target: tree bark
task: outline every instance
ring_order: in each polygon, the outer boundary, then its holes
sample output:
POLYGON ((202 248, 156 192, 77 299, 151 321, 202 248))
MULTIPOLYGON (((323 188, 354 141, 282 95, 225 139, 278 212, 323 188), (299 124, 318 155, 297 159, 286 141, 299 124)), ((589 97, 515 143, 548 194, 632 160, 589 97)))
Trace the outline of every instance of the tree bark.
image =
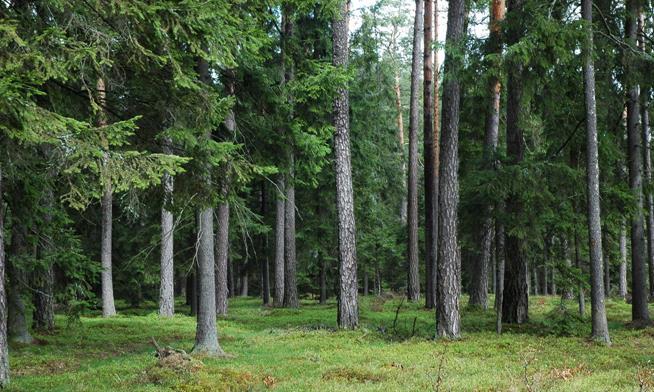
MULTIPOLYGON (((493 240, 493 224, 492 206, 488 205, 485 209, 484 221, 482 225, 480 258, 475 258, 476 263, 472 278, 472 287, 470 299, 471 305, 480 307, 485 310, 487 309, 488 276, 487 272, 490 264, 493 240)), ((497 167, 496 158, 496 152, 499 135, 499 124, 501 97, 501 84, 498 76, 501 71, 496 63, 491 69, 491 76, 489 82, 489 96, 485 127, 484 150, 484 163, 487 169, 497 167)), ((487 42, 489 54, 501 55, 502 51, 501 38, 501 25, 505 16, 505 0, 492 0, 491 5, 491 18, 489 26, 490 34, 487 42)))
POLYGON ((603 250, 604 278, 605 298, 609 298, 611 290, 610 269, 610 262, 609 239, 609 234, 607 230, 608 229, 604 229, 602 237, 603 250))
MULTIPOLYGON (((101 251, 101 262, 102 270, 101 274, 102 290, 102 307, 103 317, 109 317, 116 314, 113 291, 112 268, 112 204, 113 198, 110 174, 106 172, 108 163, 109 146, 105 137, 103 141, 104 156, 103 160, 104 180, 104 188, 101 201, 102 218, 101 251)), ((106 93, 105 84, 103 78, 98 78, 96 88, 98 95, 98 100, 101 105, 105 103, 106 93)), ((100 113, 98 125, 102 127, 107 125, 106 119, 103 113, 100 113)))
POLYGON ((275 238, 275 259, 274 263, 275 273, 275 294, 273 300, 273 306, 278 307, 283 306, 284 292, 284 238, 285 216, 285 202, 284 197, 285 189, 283 177, 280 175, 278 179, 276 202, 276 215, 275 238))
POLYGON ((593 58, 592 0, 582 0, 582 17, 587 22, 583 71, 584 75, 584 84, 586 115, 587 145, 587 165, 588 229, 591 276, 591 300, 592 334, 593 339, 606 343, 610 343, 609 333, 604 300, 605 300, 603 274, 602 239, 600 205, 598 145, 595 87, 595 74, 593 58))
MULTIPOLYGON (((263 305, 269 305, 270 299, 270 282, 269 273, 268 242, 268 237, 267 233, 263 233, 259 235, 260 244, 259 249, 260 254, 258 256, 261 260, 260 264, 261 274, 261 293, 263 305)), ((262 180, 260 190, 261 194, 260 203, 260 210, 261 218, 264 219, 267 214, 267 202, 265 182, 262 180)))
MULTIPOLYGON (((161 209, 161 239, 160 281, 159 315, 162 317, 172 317, 174 314, 174 266, 173 253, 174 247, 174 225, 173 214, 170 210, 172 201, 174 182, 173 177, 168 173, 164 173, 162 181, 164 196, 163 205, 161 209)), ((171 153, 171 140, 165 139, 163 145, 163 151, 166 155, 171 153)))
POLYGON ((6 264, 5 243, 5 229, 4 222, 5 212, 3 180, 4 180, 2 168, 0 166, 0 388, 7 386, 10 380, 9 369, 8 344, 7 333, 7 318, 8 309, 5 273, 6 264))
MULTIPOLYGON (((52 254, 54 243, 52 221, 52 215, 54 196, 52 189, 48 184, 44 196, 45 201, 44 226, 43 240, 38 240, 37 250, 39 254, 36 256, 46 264, 35 271, 35 291, 33 297, 34 306, 33 321, 33 328, 37 330, 48 331, 53 331, 55 326, 54 315, 54 267, 52 259, 52 254)), ((50 154, 46 153, 43 159, 48 159, 50 154)), ((49 175, 53 175, 52 171, 49 175)))
MULTIPOLYGON (((350 145, 349 112, 349 91, 347 86, 338 90, 333 106, 334 138, 334 158, 335 162, 338 229, 339 284, 337 321, 340 328, 347 329, 355 329, 359 322, 357 268, 356 238, 350 145)), ((333 66, 344 70, 348 69, 349 55, 348 43, 349 33, 349 0, 340 0, 339 5, 340 12, 335 17, 333 21, 333 66)))
POLYGON ((448 18, 444 67, 445 77, 443 96, 443 102, 441 146, 442 150, 439 181, 439 221, 438 272, 437 321, 436 336, 455 339, 460 337, 460 321, 459 306, 461 269, 460 268, 460 251, 458 241, 458 221, 459 187, 458 173, 459 167, 458 145, 461 89, 459 75, 463 68, 463 61, 457 50, 463 49, 465 9, 465 0, 450 0, 448 10, 448 18))
POLYGON ((284 271, 285 275, 284 290, 284 307, 293 308, 299 307, 299 302, 297 290, 296 271, 297 266, 296 253, 295 207, 295 184, 294 186, 295 170, 294 155, 292 151, 289 155, 289 167, 288 180, 286 184, 285 219, 285 228, 284 232, 285 236, 284 242, 285 256, 285 262, 284 271))
POLYGON ((411 80, 410 105, 409 132, 409 156, 408 179, 408 202, 407 213, 408 217, 407 282, 407 296, 410 301, 418 301, 420 293, 418 239, 418 136, 419 118, 420 60, 422 49, 422 42, 421 38, 423 27, 423 0, 416 0, 416 5, 413 38, 413 46, 411 80))
MULTIPOLYGON (((394 81, 394 87, 397 116, 396 120, 398 129, 398 140, 402 164, 401 167, 402 185, 406 190, 406 179, 407 171, 405 155, 404 151, 405 145, 403 111, 401 96, 400 75, 399 68, 396 71, 394 81)), ((401 225, 407 225, 407 196, 405 192, 400 203, 400 210, 399 214, 401 225)))
MULTIPOLYGON (((574 242, 575 266, 580 270, 578 271, 583 272, 583 268, 581 259, 580 254, 580 247, 578 235, 576 227, 575 226, 574 242)), ((578 309, 580 317, 584 317, 585 313, 585 296, 583 284, 579 283, 578 286, 578 309)))
POLYGON ((12 229, 12 238, 8 268, 8 273, 11 285, 8 292, 8 311, 7 332, 10 341, 26 344, 30 344, 34 341, 28 329, 25 305, 23 301, 23 288, 25 285, 25 274, 16 263, 16 259, 25 254, 27 229, 21 222, 14 222, 12 229))
MULTIPOLYGON (((647 305, 648 293, 646 286, 646 253, 643 223, 644 219, 643 212, 642 163, 643 153, 641 149, 643 144, 642 135, 638 127, 639 115, 639 90, 635 66, 636 59, 629 51, 625 49, 625 82, 627 94, 627 130, 629 177, 630 189, 636 203, 636 212, 631 216, 632 278, 632 321, 639 323, 648 323, 650 318, 647 305)), ((625 28, 628 43, 635 46, 637 39, 637 22, 640 10, 640 0, 627 0, 627 8, 625 28)))
POLYGON ((620 258, 619 281, 619 295, 622 299, 626 299, 627 293, 627 241, 626 224, 625 220, 623 220, 620 233, 619 245, 620 251, 620 258))
POLYGON ((228 281, 228 268, 227 268, 229 253, 229 220, 230 208, 228 202, 224 201, 218 204, 217 211, 217 221, 218 227, 216 233, 215 254, 215 271, 216 275, 215 279, 216 313, 224 317, 228 312, 228 300, 229 294, 228 281))
MULTIPOLYGON (((505 254, 505 243, 504 245, 505 238, 504 227, 502 223, 496 221, 495 237, 496 265, 496 288, 495 299, 496 321, 496 331, 499 335, 502 331, 502 312, 503 304, 504 282, 505 254)), ((501 202, 497 207, 500 209, 503 207, 501 202)))
POLYGON ((327 300, 327 289, 326 278, 327 268, 326 261, 324 257, 321 257, 320 268, 320 304, 325 304, 327 300))
MULTIPOLYGON (((515 323, 520 324, 528 321, 527 261, 525 257, 523 239, 513 234, 511 230, 506 230, 505 248, 506 252, 505 279, 503 313, 503 320, 508 323, 515 323)), ((522 127, 523 121, 522 105, 523 87, 523 65, 518 62, 512 62, 509 66, 508 72, 507 95, 507 154, 512 164, 516 165, 523 161, 525 148, 522 127)), ((511 45, 518 43, 523 36, 524 0, 508 0, 508 11, 511 16, 512 21, 507 32, 507 42, 511 45)), ((506 208, 508 216, 518 216, 522 214, 523 206, 518 194, 510 193, 506 201, 506 208)))

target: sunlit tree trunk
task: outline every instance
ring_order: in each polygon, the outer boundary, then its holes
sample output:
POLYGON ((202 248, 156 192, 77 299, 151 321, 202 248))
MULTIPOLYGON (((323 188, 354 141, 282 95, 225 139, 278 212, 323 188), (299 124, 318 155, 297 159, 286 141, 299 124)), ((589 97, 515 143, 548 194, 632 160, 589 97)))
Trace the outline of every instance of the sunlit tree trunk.
MULTIPOLYGON (((357 327, 359 322, 357 268, 356 238, 350 145, 349 112, 349 91, 346 87, 338 90, 334 102, 334 155, 336 178, 336 189, 338 224, 339 291, 337 320, 340 328, 353 329, 357 327)), ((349 0, 339 0, 339 12, 333 20, 333 66, 347 70, 349 58, 348 50, 349 0)))

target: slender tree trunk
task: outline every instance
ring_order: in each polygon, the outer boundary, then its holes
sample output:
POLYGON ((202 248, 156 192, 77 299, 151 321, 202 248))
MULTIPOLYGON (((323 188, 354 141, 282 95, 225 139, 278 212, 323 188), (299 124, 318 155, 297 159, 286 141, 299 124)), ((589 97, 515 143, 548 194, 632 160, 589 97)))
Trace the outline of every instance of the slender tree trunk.
MULTIPOLYGON (((649 93, 648 88, 644 87, 640 95, 641 101, 640 103, 643 147, 644 177, 644 188, 646 189, 647 215, 646 219, 647 237, 648 264, 649 278, 649 299, 654 298, 654 196, 649 188, 652 180, 652 168, 650 144, 649 100, 648 102, 649 93)), ((641 51, 645 52, 644 28, 645 20, 645 16, 641 9, 639 17, 638 29, 640 33, 638 41, 639 45, 641 51)))
MULTIPOLYGON (((505 239, 504 227, 502 223, 496 221, 495 245, 496 251, 496 270, 497 268, 496 277, 496 295, 495 299, 496 321, 496 331, 499 335, 502 331, 502 312, 503 304, 504 282, 505 254, 505 247, 504 243, 505 239)), ((501 202, 497 207, 500 209, 503 207, 501 202)))
POLYGON ((602 239, 603 246, 604 280, 605 298, 609 298, 611 290, 610 269, 609 233, 606 228, 603 232, 603 241, 602 239))
POLYGON ((418 137, 419 117, 420 59, 422 51, 422 42, 421 38, 423 27, 423 0, 416 0, 416 6, 413 37, 413 46, 411 80, 410 105, 409 132, 408 203, 407 213, 408 219, 407 282, 407 296, 410 301, 418 301, 420 293, 418 239, 418 137))
MULTIPOLYGON (((575 227, 574 239, 574 243, 575 263, 576 267, 583 273, 583 268, 581 259, 580 254, 580 247, 577 230, 575 227)), ((578 304, 579 314, 582 318, 585 314, 585 299, 584 286, 580 283, 578 286, 578 304)))
POLYGON ((443 96, 442 130, 441 141, 442 152, 439 181, 439 210, 438 283, 436 336, 455 339, 460 337, 460 321, 459 306, 461 269, 458 236, 459 178, 458 177, 459 163, 458 148, 461 87, 459 77, 463 67, 463 61, 457 50, 463 49, 465 9, 465 0, 451 0, 449 3, 446 42, 447 49, 445 55, 444 67, 445 77, 443 96))
MULTIPOLYGON (((103 317, 109 317, 116 314, 114 302, 112 274, 112 203, 113 197, 110 176, 107 172, 109 144, 105 137, 103 141, 104 157, 103 161, 104 179, 104 188, 101 201, 102 217, 101 252, 101 260, 102 270, 101 274, 102 292, 102 301, 103 317)), ((103 78, 98 78, 96 88, 100 104, 104 104, 106 96, 105 84, 103 78)), ((104 114, 100 113, 98 124, 100 126, 106 126, 107 124, 104 114)))
POLYGON ((289 174, 286 186, 285 217, 285 237, 284 241, 285 255, 285 264, 284 271, 285 275, 284 290, 284 307, 295 308, 299 307, 299 303, 297 290, 296 273, 297 264, 296 255, 296 246, 295 237, 296 233, 295 226, 295 185, 294 187, 295 169, 294 156, 291 152, 289 159, 289 174))
POLYGON ((588 226, 591 280, 591 300, 592 334, 593 339, 606 343, 610 343, 609 333, 604 301, 605 300, 603 274, 602 239, 600 205, 599 172, 595 86, 595 75, 593 57, 592 0, 582 0, 582 17, 588 24, 586 28, 586 42, 584 48, 584 83, 586 114, 587 146, 587 179, 588 211, 588 226))
MULTIPOLYGON (((165 173, 162 180, 164 195, 163 205, 161 209, 161 230, 162 234, 161 247, 160 287, 159 310, 160 317, 172 317, 174 313, 174 266, 173 253, 174 225, 173 214, 169 209, 172 202, 174 181, 172 176, 168 173, 165 173)), ((171 153, 170 139, 166 139, 163 144, 163 151, 166 155, 171 153)))
POLYGON ((229 220, 230 208, 228 202, 224 201, 218 204, 217 211, 217 221, 218 227, 216 232, 215 253, 215 271, 216 275, 215 279, 216 313, 224 317, 228 312, 228 299, 229 295, 228 278, 229 239, 229 220))
POLYGON ((285 216, 285 202, 284 197, 285 189, 283 177, 280 174, 278 181, 276 203, 276 215, 275 238, 275 259, 274 263, 275 273, 275 294, 273 300, 273 306, 278 307, 283 306, 284 298, 284 238, 285 216))
POLYGON ((363 295, 366 296, 368 295, 369 291, 369 276, 367 271, 364 271, 363 284, 363 295))
MULTIPOLYGON (((504 322, 521 324, 528 320, 527 262, 524 252, 523 239, 513 234, 513 230, 505 230, 506 237, 505 241, 506 255, 503 318, 504 322)), ((507 89, 507 153, 512 164, 518 164, 523 161, 525 148, 523 136, 522 122, 523 66, 518 62, 514 62, 509 65, 507 89)), ((521 38, 523 34, 522 22, 524 10, 524 0, 508 0, 508 10, 513 22, 510 26, 507 33, 507 40, 510 45, 516 44, 521 38)), ((523 206, 519 194, 512 193, 507 197, 506 208, 508 216, 518 216, 522 214, 523 206)))
POLYGON ((234 273, 234 265, 233 261, 228 258, 227 264, 228 274, 228 297, 234 297, 237 289, 237 284, 234 273))
POLYGON ((26 248, 26 242, 27 228, 20 222, 14 222, 12 229, 12 239, 9 263, 7 271, 10 279, 11 285, 8 292, 8 316, 7 329, 9 340, 24 344, 30 344, 34 341, 28 329, 25 305, 23 301, 23 288, 25 285, 25 273, 16 264, 16 259, 25 254, 26 248))
MULTIPOLYGON (((269 305, 270 301, 270 284, 269 271, 268 244, 268 236, 266 232, 260 235, 259 257, 261 261, 260 265, 261 273, 261 292, 263 305, 269 305)), ((267 214, 267 203, 265 182, 261 181, 261 186, 260 213, 263 220, 267 214)))
POLYGON ((7 386, 10 380, 9 371, 8 343, 7 334, 7 318, 8 309, 6 284, 5 275, 6 262, 5 245, 5 229, 4 222, 5 212, 3 180, 4 180, 2 168, 0 166, 0 388, 7 386))
MULTIPOLYGON (((566 237, 563 241, 563 250, 565 261, 566 266, 569 270, 572 266, 572 262, 569 242, 566 237)), ((570 300, 574 297, 573 292, 569 284, 568 283, 564 288, 562 292, 562 300, 570 300)))
POLYGON ((325 304, 327 300, 327 289, 326 278, 327 268, 326 261, 324 257, 321 257, 320 264, 320 304, 325 304))
MULTIPOLYGON (((333 110, 333 118, 335 130, 334 137, 334 153, 336 180, 338 227, 339 283, 338 312, 337 317, 339 327, 345 329, 353 329, 357 327, 359 322, 357 270, 356 235, 350 145, 349 112, 349 91, 347 87, 339 89, 334 101, 333 110)), ((340 11, 333 21, 333 65, 340 69, 347 69, 349 60, 348 29, 350 0, 340 0, 340 11)))
MULTIPOLYGON (((643 154, 641 149, 643 144, 642 135, 638 127, 639 115, 639 90, 635 68, 636 59, 629 50, 625 50, 625 78, 627 94, 627 133, 630 188, 636 204, 636 211, 631 217, 632 277, 632 318, 635 323, 649 323, 649 315, 647 302, 648 296, 648 291, 646 287, 646 257, 645 240, 643 224, 644 219, 643 212, 642 163, 643 154)), ((640 10, 640 0, 627 0, 627 8, 625 28, 627 41, 634 46, 637 40, 637 22, 640 10)))
POLYGON ((627 240, 626 227, 626 223, 624 219, 621 227, 619 244, 620 250, 620 258, 619 281, 619 295, 622 299, 626 299, 627 293, 627 240))
POLYGON ((433 36, 432 23, 434 13, 433 0, 424 0, 424 54, 423 69, 424 73, 423 102, 423 128, 424 180, 425 214, 425 288, 426 308, 434 308, 435 297, 433 276, 436 269, 436 260, 438 252, 437 218, 438 193, 436 189, 436 184, 434 142, 434 130, 433 113, 434 109, 433 82, 433 62, 434 56, 432 36, 433 36))
MULTIPOLYGON (((480 257, 475 259, 476 263, 474 272, 472 276, 473 281, 470 300, 471 305, 487 309, 488 276, 486 272, 490 263, 493 240, 493 221, 492 206, 488 205, 485 211, 484 222, 482 226, 480 257)), ((498 76, 500 64, 494 64, 492 74, 489 81, 489 96, 485 127, 484 152, 484 162, 487 168, 492 168, 496 166, 496 152, 499 135, 499 124, 501 97, 501 84, 498 76)), ((490 34, 487 43, 488 47, 487 52, 498 56, 502 54, 501 35, 501 25, 505 16, 505 0, 492 0, 491 8, 490 34)))
MULTIPOLYGON (((41 240, 37 246, 38 257, 45 265, 37 269, 35 283, 35 291, 33 297, 34 306, 33 321, 33 328, 37 330, 49 331, 53 331, 55 326, 54 317, 54 285, 55 281, 53 260, 52 262, 54 240, 52 235, 53 231, 52 222, 52 214, 54 198, 52 189, 48 184, 45 194, 44 234, 45 240, 41 240)), ((44 158, 48 160, 50 154, 46 153, 44 158)))
POLYGON ((242 282, 240 294, 241 297, 247 297, 249 294, 249 275, 247 270, 245 270, 242 276, 242 282))
MULTIPOLYGON (((403 111, 401 96, 400 75, 399 68, 395 71, 394 86, 395 98, 397 114, 396 120, 398 129, 398 140, 400 151, 402 164, 401 165, 401 175, 403 188, 406 189, 406 179, 407 171, 405 155, 404 151, 405 145, 403 111)), ((407 222, 407 197, 406 193, 403 193, 400 208, 400 222, 405 226, 407 222)))

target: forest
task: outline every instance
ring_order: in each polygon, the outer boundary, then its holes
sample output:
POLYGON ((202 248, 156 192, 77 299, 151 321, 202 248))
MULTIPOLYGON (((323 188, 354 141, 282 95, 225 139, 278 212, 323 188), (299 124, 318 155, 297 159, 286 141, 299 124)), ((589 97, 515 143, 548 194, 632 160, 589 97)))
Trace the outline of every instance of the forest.
POLYGON ((650 120, 654 93, 654 1, 643 0, 0 0, 0 389, 11 391, 588 391, 654 391, 654 190, 650 120))

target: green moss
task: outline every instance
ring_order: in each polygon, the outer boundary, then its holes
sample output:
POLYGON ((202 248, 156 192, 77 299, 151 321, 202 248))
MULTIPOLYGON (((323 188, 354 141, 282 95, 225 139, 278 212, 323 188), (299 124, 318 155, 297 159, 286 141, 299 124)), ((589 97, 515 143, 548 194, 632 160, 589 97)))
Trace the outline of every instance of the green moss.
MULTIPOLYGON (((403 303, 393 329, 399 298, 378 299, 361 297, 361 328, 357 331, 336 331, 336 304, 320 305, 305 300, 300 310, 261 308, 258 298, 231 299, 229 317, 218 319, 220 342, 230 358, 198 358, 193 366, 162 365, 154 355, 151 336, 161 345, 190 351, 194 341, 195 319, 181 314, 187 310, 178 303, 179 314, 167 321, 157 318, 155 304, 109 319, 88 315, 81 317, 81 324, 66 326, 66 315, 57 316, 57 333, 36 336, 42 344, 11 348, 12 391, 238 391, 242 390, 309 391, 383 391, 432 390, 438 384, 441 390, 526 390, 528 382, 533 390, 552 391, 609 390, 614 391, 647 390, 654 384, 654 327, 641 330, 628 328, 630 305, 618 300, 609 300, 607 305, 613 345, 608 348, 588 340, 589 315, 566 326, 565 337, 552 324, 552 314, 561 314, 559 297, 534 297, 530 304, 530 322, 520 326, 505 326, 505 333, 500 336, 494 333, 494 312, 468 308, 462 303, 462 339, 455 342, 434 340, 434 312, 425 310, 420 304, 403 303)), ((571 315, 576 311, 576 302, 564 303, 571 315)))

